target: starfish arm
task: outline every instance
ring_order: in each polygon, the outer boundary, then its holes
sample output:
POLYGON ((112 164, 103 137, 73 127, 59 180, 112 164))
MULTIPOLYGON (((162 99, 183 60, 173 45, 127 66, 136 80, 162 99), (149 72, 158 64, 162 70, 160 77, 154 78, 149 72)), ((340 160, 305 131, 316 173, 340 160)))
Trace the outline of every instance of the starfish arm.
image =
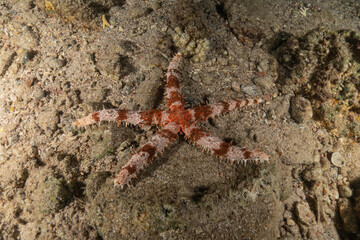
POLYGON ((130 124, 141 125, 164 125, 167 123, 168 115, 169 115, 167 111, 156 110, 136 111, 121 110, 111 109, 106 109, 93 113, 85 117, 77 120, 74 124, 80 127, 85 126, 104 121, 115 122, 119 123, 122 122, 130 124))
POLYGON ((131 179, 136 177, 140 170, 144 168, 156 155, 160 153, 176 139, 178 135, 176 134, 180 131, 180 127, 176 124, 170 123, 164 126, 163 130, 160 131, 154 136, 134 154, 131 158, 122 168, 120 172, 119 172, 114 180, 115 185, 122 187, 126 184, 128 184, 131 179))
POLYGON ((192 117, 195 122, 199 122, 205 120, 209 118, 213 118, 233 110, 239 108, 250 106, 264 102, 262 101, 264 100, 257 98, 246 98, 244 99, 232 100, 225 102, 221 102, 203 105, 199 105, 188 109, 189 111, 193 116, 194 117, 192 117))
POLYGON ((184 129, 183 131, 188 139, 193 142, 214 154, 220 157, 223 157, 233 162, 238 161, 236 162, 241 162, 245 164, 249 160, 262 161, 269 161, 269 156, 259 150, 255 149, 250 149, 242 148, 234 146, 230 143, 225 142, 203 129, 199 128, 192 124, 190 127, 184 129))
POLYGON ((165 97, 167 101, 167 105, 171 111, 182 110, 183 110, 185 105, 184 98, 181 93, 179 75, 178 71, 180 60, 181 62, 181 54, 179 53, 175 55, 173 59, 170 63, 166 74, 167 80, 166 79, 165 93, 165 97))

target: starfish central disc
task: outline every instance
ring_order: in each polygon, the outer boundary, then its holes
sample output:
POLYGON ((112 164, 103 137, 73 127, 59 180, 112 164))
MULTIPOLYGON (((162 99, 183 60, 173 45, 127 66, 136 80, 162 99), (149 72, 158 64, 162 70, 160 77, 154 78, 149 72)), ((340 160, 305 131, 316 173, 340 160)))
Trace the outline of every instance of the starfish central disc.
POLYGON ((181 110, 177 111, 171 111, 169 116, 169 120, 167 121, 177 124, 181 129, 181 131, 186 128, 192 125, 193 123, 193 117, 191 113, 187 110, 181 110))

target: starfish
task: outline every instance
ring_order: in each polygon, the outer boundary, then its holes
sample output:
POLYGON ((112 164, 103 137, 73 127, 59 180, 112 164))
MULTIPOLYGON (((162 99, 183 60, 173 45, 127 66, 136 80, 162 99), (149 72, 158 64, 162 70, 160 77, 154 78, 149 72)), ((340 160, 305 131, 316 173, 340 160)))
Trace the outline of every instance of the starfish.
POLYGON ((240 162, 244 164, 250 160, 263 162, 269 160, 269 156, 258 149, 250 149, 238 147, 223 141, 206 130, 197 126, 197 123, 223 114, 232 110, 261 103, 265 100, 254 98, 248 98, 195 106, 186 109, 184 98, 181 93, 178 68, 182 56, 178 52, 170 63, 166 75, 165 98, 167 101, 167 109, 163 110, 154 109, 142 111, 135 111, 111 109, 104 109, 77 120, 75 124, 80 127, 104 121, 129 124, 146 125, 156 125, 162 128, 144 145, 140 148, 122 168, 114 180, 115 185, 122 187, 129 184, 130 180, 136 177, 140 170, 144 168, 155 156, 163 152, 166 147, 175 142, 179 134, 184 134, 186 139, 219 157, 228 159, 232 162, 240 162))

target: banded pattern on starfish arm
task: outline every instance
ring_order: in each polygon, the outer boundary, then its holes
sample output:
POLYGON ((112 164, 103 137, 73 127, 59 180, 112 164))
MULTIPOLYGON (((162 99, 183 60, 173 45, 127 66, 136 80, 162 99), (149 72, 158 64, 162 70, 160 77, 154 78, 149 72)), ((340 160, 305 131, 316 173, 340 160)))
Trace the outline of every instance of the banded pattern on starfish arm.
POLYGON ((79 127, 84 126, 105 121, 120 123, 142 125, 156 125, 163 128, 137 151, 123 167, 114 180, 115 185, 122 187, 129 184, 130 181, 137 176, 140 170, 150 163, 152 159, 170 145, 175 142, 179 134, 184 134, 185 138, 213 154, 219 157, 228 159, 232 162, 236 162, 245 163, 250 160, 259 161, 269 161, 269 156, 258 149, 250 149, 238 147, 223 141, 206 130, 197 126, 197 123, 223 114, 236 109, 258 104, 264 102, 262 99, 254 98, 247 98, 196 106, 185 109, 185 101, 180 89, 179 72, 179 66, 181 59, 181 55, 179 52, 170 63, 166 74, 165 97, 167 104, 167 109, 163 110, 153 110, 137 111, 106 109, 93 113, 83 118, 79 119, 74 123, 79 127))

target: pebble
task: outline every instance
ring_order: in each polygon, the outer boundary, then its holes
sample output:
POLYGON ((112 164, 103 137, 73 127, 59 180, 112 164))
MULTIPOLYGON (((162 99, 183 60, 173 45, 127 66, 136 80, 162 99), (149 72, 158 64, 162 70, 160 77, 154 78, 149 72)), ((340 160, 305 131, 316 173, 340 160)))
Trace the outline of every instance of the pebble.
POLYGON ((301 222, 302 223, 308 226, 309 226, 314 223, 315 223, 315 216, 313 212, 311 210, 308 203, 306 202, 297 202, 295 208, 296 214, 301 222))
POLYGON ((36 89, 33 94, 35 99, 38 100, 40 100, 45 97, 45 93, 44 91, 40 89, 36 89))
POLYGON ((238 83, 240 82, 235 81, 233 82, 232 83, 232 89, 237 92, 240 92, 241 88, 240 84, 238 83))
POLYGON ((351 188, 349 186, 345 185, 341 185, 339 186, 338 187, 339 193, 341 197, 346 198, 350 198, 352 196, 353 192, 351 188))
POLYGON ((22 60, 22 64, 24 65, 28 62, 30 61, 35 57, 36 53, 35 51, 25 50, 23 56, 22 60))
POLYGON ((52 68, 50 69, 58 70, 63 67, 65 66, 66 62, 66 60, 58 58, 51 58, 51 57, 46 60, 48 67, 52 68))
POLYGON ((140 86, 139 86, 135 96, 134 101, 142 107, 140 108, 146 109, 155 108, 162 96, 161 93, 163 82, 162 80, 163 72, 160 68, 154 68, 149 75, 149 76, 145 81, 141 82, 140 86))
POLYGON ((26 49, 33 49, 37 47, 39 43, 39 35, 30 28, 31 27, 26 26, 21 29, 22 31, 20 37, 16 40, 16 44, 21 48, 26 49))
POLYGON ((272 118, 274 119, 283 117, 289 111, 290 103, 289 96, 280 96, 282 97, 278 97, 272 100, 270 104, 270 112, 273 117, 272 118))
POLYGON ((321 166, 314 166, 309 169, 305 170, 303 176, 304 180, 309 181, 307 182, 313 181, 320 180, 322 176, 322 171, 321 166))
POLYGON ((41 183, 38 190, 39 198, 40 198, 38 203, 40 208, 40 213, 47 214, 57 212, 68 204, 71 198, 71 194, 68 188, 63 180, 52 177, 48 177, 45 181, 41 183))
POLYGON ((264 90, 269 91, 274 87, 274 80, 271 76, 267 75, 266 76, 260 77, 254 77, 252 81, 257 85, 263 88, 264 90))
POLYGON ((256 96, 258 92, 257 86, 255 85, 241 85, 241 90, 247 95, 252 96, 256 96))
POLYGON ((313 116, 313 112, 312 107, 310 101, 300 96, 295 96, 297 97, 292 98, 290 102, 290 113, 292 118, 298 123, 305 123, 309 122, 312 118, 313 116))
POLYGON ((286 224, 290 226, 294 226, 296 224, 294 220, 292 219, 287 219, 286 222, 286 224))
POLYGON ((257 67, 257 70, 260 72, 267 72, 269 70, 269 66, 268 61, 269 60, 265 59, 260 62, 259 63, 257 67))
POLYGON ((12 63, 15 56, 16 56, 16 52, 12 50, 8 50, 5 48, 3 48, 0 52, 1 57, 0 60, 0 76, 4 75, 12 63))

